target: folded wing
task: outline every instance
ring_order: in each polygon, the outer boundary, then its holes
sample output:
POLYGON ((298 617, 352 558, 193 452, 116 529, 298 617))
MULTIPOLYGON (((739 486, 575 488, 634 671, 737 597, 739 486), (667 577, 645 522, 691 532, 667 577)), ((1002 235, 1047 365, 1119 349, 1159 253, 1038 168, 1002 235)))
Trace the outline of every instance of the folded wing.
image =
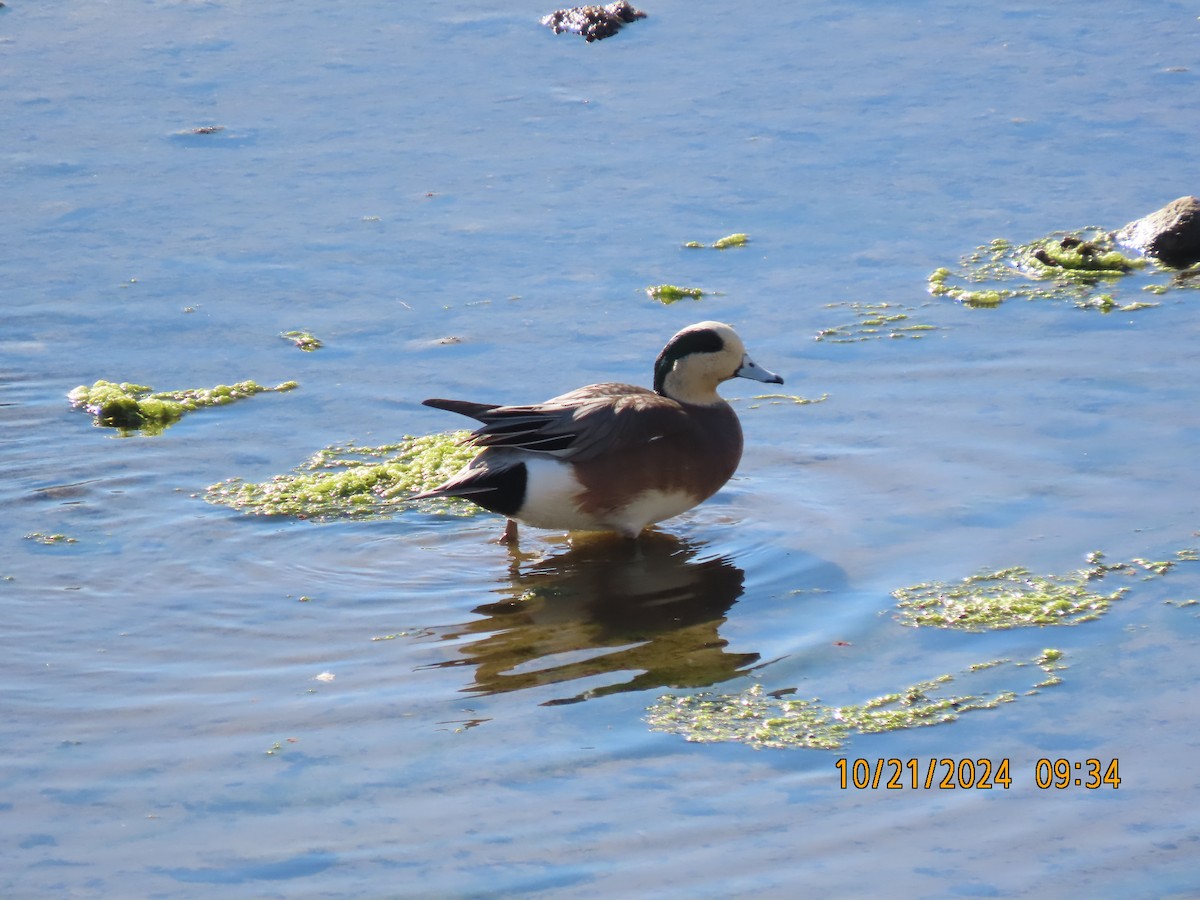
POLYGON ((688 427, 688 418, 678 403, 646 389, 625 384, 599 384, 567 393, 540 404, 527 406, 504 406, 453 400, 428 399, 424 405, 465 415, 483 423, 468 439, 475 446, 513 448, 578 462, 670 436, 688 427))

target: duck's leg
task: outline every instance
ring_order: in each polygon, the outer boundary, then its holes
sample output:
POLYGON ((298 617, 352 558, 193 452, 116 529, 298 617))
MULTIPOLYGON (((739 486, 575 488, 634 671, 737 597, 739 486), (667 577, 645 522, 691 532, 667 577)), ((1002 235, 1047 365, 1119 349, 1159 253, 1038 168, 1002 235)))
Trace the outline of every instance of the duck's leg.
POLYGON ((518 525, 516 520, 508 518, 505 529, 501 537, 497 539, 497 543, 505 544, 515 546, 518 542, 518 525))

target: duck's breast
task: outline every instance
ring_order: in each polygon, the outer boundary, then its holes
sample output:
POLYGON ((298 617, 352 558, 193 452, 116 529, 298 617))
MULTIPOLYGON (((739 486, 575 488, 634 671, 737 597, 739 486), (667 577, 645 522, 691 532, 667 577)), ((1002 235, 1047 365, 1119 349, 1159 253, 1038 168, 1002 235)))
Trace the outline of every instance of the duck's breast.
POLYGON ((575 476, 584 489, 581 499, 583 511, 601 518, 615 510, 636 508, 657 511, 648 522, 660 521, 694 506, 716 493, 736 471, 742 453, 742 433, 736 416, 726 403, 719 406, 689 409, 686 425, 667 434, 651 437, 643 442, 631 442, 619 451, 599 456, 578 465, 575 476))

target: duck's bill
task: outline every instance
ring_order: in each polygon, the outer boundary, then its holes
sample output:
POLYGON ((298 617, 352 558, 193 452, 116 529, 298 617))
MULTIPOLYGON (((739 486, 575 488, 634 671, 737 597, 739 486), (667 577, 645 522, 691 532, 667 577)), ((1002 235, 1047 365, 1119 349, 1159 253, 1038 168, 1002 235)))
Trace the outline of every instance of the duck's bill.
POLYGON ((765 383, 776 384, 784 384, 782 377, 756 364, 747 354, 743 359, 741 366, 735 372, 735 377, 741 377, 765 383))

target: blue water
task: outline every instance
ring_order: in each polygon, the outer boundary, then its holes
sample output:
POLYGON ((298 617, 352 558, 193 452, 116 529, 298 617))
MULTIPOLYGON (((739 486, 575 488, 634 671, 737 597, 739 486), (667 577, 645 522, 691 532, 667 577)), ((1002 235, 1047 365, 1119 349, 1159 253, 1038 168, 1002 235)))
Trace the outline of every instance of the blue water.
POLYGON ((1191 5, 870 3, 735 10, 664 0, 613 39, 591 44, 537 26, 550 5, 153 2, 97 4, 12 0, 0 12, 0 197, 0 606, 1 896, 28 897, 662 896, 1187 897, 1200 892, 1194 777, 1197 614, 1166 602, 1200 598, 1197 563, 1181 563, 1163 579, 1112 581, 1131 590, 1104 618, 1073 628, 966 633, 904 628, 894 620, 892 589, 1014 564, 1045 574, 1078 569, 1088 551, 1161 560, 1199 543, 1197 293, 1125 294, 1160 306, 1110 315, 1024 299, 977 311, 926 294, 927 273, 997 236, 1019 241, 1095 223, 1112 229, 1198 188, 1194 154, 1200 21, 1191 5), (760 402, 750 382, 727 384, 748 438, 740 475, 709 503, 667 524, 643 552, 529 531, 521 560, 491 542, 503 523, 409 512, 369 522, 254 519, 203 501, 204 487, 225 478, 268 479, 334 442, 379 443, 462 424, 418 403, 427 395, 531 402, 594 380, 649 381, 652 358, 675 329, 707 317, 735 323, 755 358, 816 405, 760 402), (648 728, 644 712, 661 694, 762 687, 850 704, 995 657, 1030 660, 1048 646, 1064 651, 1063 684, 939 727, 855 737, 842 751, 757 750, 738 744, 695 744, 648 728), (296 379, 301 388, 187 416, 159 437, 116 437, 67 405, 66 391, 101 378, 175 388, 296 379), (841 790, 836 758, 1010 758, 1010 790, 841 790), (818 343, 817 332, 853 321, 850 303, 894 303, 934 329, 918 339, 818 343), (1038 758, 1120 760, 1120 788, 1038 790, 1038 758), (645 287, 670 282, 721 293, 665 307, 646 298, 645 287), (752 239, 737 251, 682 250, 738 230, 752 239), (326 347, 304 354, 277 335, 310 329, 326 347), (51 546, 26 535, 72 536, 51 546))

